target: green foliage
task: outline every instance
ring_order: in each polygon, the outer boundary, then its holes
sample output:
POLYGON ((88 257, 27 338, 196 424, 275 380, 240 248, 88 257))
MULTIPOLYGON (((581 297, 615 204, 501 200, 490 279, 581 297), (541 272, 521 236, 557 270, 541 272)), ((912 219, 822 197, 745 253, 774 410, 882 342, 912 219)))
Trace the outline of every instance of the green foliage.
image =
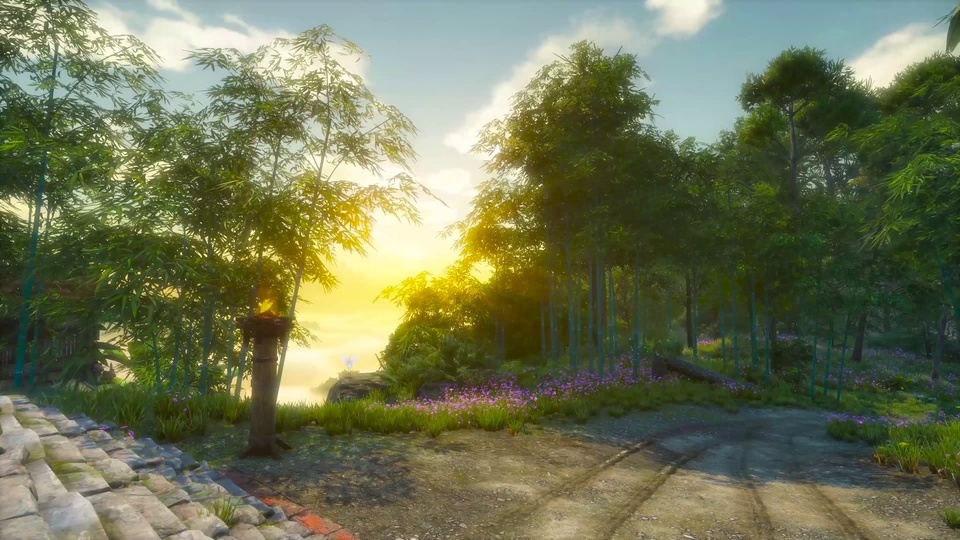
POLYGON ((213 515, 221 520, 229 527, 233 527, 238 521, 238 517, 235 513, 237 509, 242 502, 242 500, 234 497, 227 497, 223 498, 219 498, 213 502, 213 515))
POLYGON ((812 345, 800 340, 777 340, 771 350, 771 370, 775 371, 786 380, 792 383, 802 382, 807 375, 813 352, 812 345))
POLYGON ((946 508, 941 511, 941 516, 943 519, 945 524, 952 529, 960 529, 960 507, 952 507, 950 508, 946 508))

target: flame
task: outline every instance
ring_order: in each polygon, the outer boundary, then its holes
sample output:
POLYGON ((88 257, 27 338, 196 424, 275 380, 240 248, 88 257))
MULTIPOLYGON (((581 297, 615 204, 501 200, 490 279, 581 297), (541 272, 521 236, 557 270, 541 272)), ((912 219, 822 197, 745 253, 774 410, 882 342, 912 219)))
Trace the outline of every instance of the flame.
POLYGON ((257 317, 278 317, 279 301, 276 291, 268 285, 261 284, 258 288, 258 292, 257 296, 258 300, 257 317))

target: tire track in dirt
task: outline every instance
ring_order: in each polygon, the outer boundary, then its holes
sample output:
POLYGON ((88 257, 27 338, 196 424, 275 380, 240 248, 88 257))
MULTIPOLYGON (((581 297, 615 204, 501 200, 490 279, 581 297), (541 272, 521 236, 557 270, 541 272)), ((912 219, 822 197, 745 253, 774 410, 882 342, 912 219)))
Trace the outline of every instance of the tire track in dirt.
POLYGON ((824 511, 824 514, 830 516, 848 538, 859 540, 873 540, 873 538, 865 533, 848 514, 833 502, 823 491, 818 488, 811 475, 802 469, 799 462, 797 448, 794 440, 797 435, 790 434, 788 444, 791 457, 790 461, 792 476, 803 489, 808 492, 824 511))
POLYGON ((634 492, 629 498, 616 508, 612 516, 603 520, 604 525, 596 530, 593 538, 612 540, 616 534, 631 517, 679 470, 692 461, 696 460, 708 451, 718 447, 718 443, 726 442, 735 437, 744 436, 748 439, 752 437, 753 432, 759 428, 759 422, 754 422, 749 424, 737 426, 715 435, 705 443, 698 445, 693 449, 682 453, 658 471, 656 475, 644 485, 634 492))
MULTIPOLYGON (((562 506, 577 498, 588 497, 592 491, 599 491, 602 497, 608 481, 622 480, 622 476, 618 475, 605 479, 599 477, 614 467, 643 449, 659 445, 668 455, 668 463, 656 470, 648 465, 624 470, 624 477, 641 474, 644 479, 622 487, 629 494, 625 502, 619 492, 607 490, 606 495, 611 495, 622 502, 605 503, 598 505, 593 500, 586 505, 604 509, 612 507, 616 509, 611 513, 604 511, 604 519, 591 518, 590 538, 610 538, 636 511, 649 498, 679 469, 719 444, 742 436, 759 428, 763 421, 755 421, 746 424, 720 425, 704 423, 690 424, 657 432, 650 438, 634 444, 590 469, 547 490, 531 501, 518 504, 507 510, 496 514, 486 523, 473 529, 478 535, 492 529, 502 531, 506 538, 529 537, 523 533, 523 529, 532 525, 536 515, 547 516, 557 513, 560 523, 547 519, 552 530, 550 539, 559 538, 558 534, 563 534, 556 527, 572 526, 577 529, 578 519, 564 514, 562 506), (696 441, 693 448, 686 450, 671 450, 664 444, 683 437, 692 438, 707 438, 702 442, 696 441), (553 503, 560 505, 559 514, 556 507, 551 511, 548 507, 553 503)), ((648 458, 662 463, 665 456, 654 453, 648 458)), ((480 537, 475 534, 464 538, 480 537)))
POLYGON ((752 448, 754 437, 750 436, 743 442, 739 473, 740 473, 743 484, 749 495, 748 502, 752 510, 753 518, 758 530, 760 540, 773 540, 773 525, 766 507, 757 488, 757 482, 748 465, 749 457, 752 448))
POLYGON ((582 487, 602 473, 640 451, 666 439, 689 435, 711 429, 716 429, 717 425, 705 422, 699 422, 660 430, 652 434, 648 439, 630 444, 627 448, 589 469, 546 490, 530 501, 526 501, 494 515, 489 521, 490 526, 512 523, 530 517, 551 502, 582 487))

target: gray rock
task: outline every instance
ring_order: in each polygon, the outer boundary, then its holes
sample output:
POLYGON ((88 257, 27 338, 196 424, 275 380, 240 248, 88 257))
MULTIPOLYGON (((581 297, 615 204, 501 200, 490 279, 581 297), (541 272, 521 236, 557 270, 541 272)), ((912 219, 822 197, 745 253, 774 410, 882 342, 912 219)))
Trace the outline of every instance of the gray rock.
POLYGON ((265 540, 261 532, 253 525, 245 523, 239 523, 230 529, 230 535, 239 540, 265 540))
POLYGON ((58 540, 52 529, 38 515, 30 515, 4 521, 0 521, 0 537, 4 540, 58 540))
POLYGON ((29 456, 27 449, 22 444, 8 449, 4 452, 0 452, 0 461, 10 461, 15 462, 21 465, 27 463, 29 456))
POLYGON ((92 463, 93 467, 101 474, 111 488, 117 488, 132 483, 138 479, 138 474, 123 462, 112 458, 108 458, 104 460, 98 461, 92 463))
POLYGON ((122 461, 135 470, 142 469, 148 466, 146 461, 141 458, 134 452, 126 448, 120 448, 112 451, 108 449, 104 448, 111 457, 122 461))
POLYGON ((107 432, 101 429, 92 430, 87 432, 86 436, 98 444, 105 444, 109 442, 114 440, 113 436, 107 432))
POLYGON ((14 405, 9 396, 0 396, 0 414, 14 414, 14 405))
POLYGON ((0 458, 0 478, 12 475, 26 474, 28 472, 19 461, 15 459, 4 459, 0 458))
POLYGON ((276 522, 285 521, 287 518, 284 511, 281 506, 272 506, 273 513, 268 517, 269 520, 276 522))
POLYGON ((231 480, 227 478, 220 478, 215 481, 223 488, 232 496, 239 497, 244 497, 248 495, 245 491, 238 486, 231 480))
POLYGON ((44 451, 39 436, 33 431, 29 429, 20 429, 18 430, 6 431, 0 434, 0 449, 6 451, 18 445, 23 445, 27 451, 29 461, 44 459, 44 451))
POLYGON ((200 531, 213 538, 217 538, 229 534, 229 528, 220 518, 214 515, 205 515, 189 522, 190 527, 200 531))
POLYGON ((4 491, 3 497, 0 497, 0 521, 30 515, 35 515, 39 512, 37 502, 31 490, 24 486, 20 485, 15 485, 10 487, 10 491, 4 491))
POLYGON ((171 508, 186 502, 190 502, 190 497, 186 492, 179 488, 174 488, 170 490, 156 495, 158 499, 162 503, 169 508, 171 508))
POLYGON ((272 508, 268 506, 259 499, 255 497, 251 496, 247 496, 242 498, 243 502, 254 507, 263 515, 267 517, 272 516, 274 512, 272 508))
POLYGON ((57 465, 54 471, 67 490, 77 492, 87 496, 106 492, 110 490, 110 486, 99 472, 88 464, 84 463, 65 463, 57 465))
MULTIPOLYGON (((188 530, 168 537, 163 540, 214 540, 202 532, 197 530, 188 530)), ((223 537, 219 540, 225 540, 223 537)))
POLYGON ((80 449, 81 454, 87 462, 94 462, 112 459, 103 449, 95 446, 92 448, 84 448, 80 449))
POLYGON ((40 505, 40 515, 59 539, 94 540, 109 540, 92 505, 88 500, 78 493, 64 493, 40 505))
POLYGON ((32 430, 40 437, 45 437, 55 435, 59 435, 59 432, 54 425, 41 416, 40 418, 26 417, 18 418, 19 421, 23 428, 32 430))
POLYGON ((165 477, 157 473, 149 472, 140 472, 138 475, 142 484, 155 494, 171 490, 176 487, 168 481, 165 477))
POLYGON ((234 517, 238 523, 245 523, 253 525, 258 525, 263 524, 266 520, 261 512, 256 508, 248 504, 241 504, 234 510, 234 517))
POLYGON ((269 525, 258 528, 261 534, 265 540, 303 540, 302 536, 295 534, 291 534, 276 525, 269 525))
POLYGON ((327 398, 328 403, 363 399, 375 390, 386 391, 389 387, 389 383, 383 374, 379 372, 371 373, 352 373, 345 375, 337 381, 328 393, 327 398))
POLYGON ((75 437, 81 435, 85 432, 78 423, 65 417, 59 418, 53 417, 55 418, 48 417, 47 420, 54 424, 54 425, 60 434, 66 437, 75 437))
POLYGON ((99 426, 96 422, 89 418, 84 415, 80 415, 77 417, 71 419, 76 422, 80 429, 85 432, 95 431, 93 430, 99 431, 99 426))
POLYGON ((29 474, 25 473, 3 477, 0 477, 0 495, 5 494, 15 486, 21 486, 27 488, 30 492, 33 498, 37 499, 34 483, 29 474))
POLYGON ((37 494, 38 501, 42 503, 46 502, 55 497, 68 492, 61 481, 47 464, 42 460, 36 460, 27 463, 26 468, 34 482, 37 494))
POLYGON ((112 492, 106 492, 87 497, 95 509, 108 536, 112 540, 159 540, 160 537, 144 516, 117 494, 112 492))
POLYGON ((165 537, 187 530, 187 528, 174 513, 161 503, 151 491, 142 485, 133 485, 128 487, 116 490, 114 493, 120 496, 124 502, 134 507, 150 524, 161 537, 165 537))
POLYGON ((22 429, 22 427, 13 414, 9 413, 0 413, 0 433, 12 431, 19 429, 22 429))
POLYGON ((313 531, 299 522, 294 520, 289 520, 276 524, 289 534, 293 534, 305 537, 312 535, 313 531))
POLYGON ((46 457, 49 463, 53 464, 58 463, 81 463, 85 462, 84 457, 73 442, 61 435, 51 435, 42 439, 42 443, 46 457))
POLYGON ((456 389, 456 384, 451 382, 428 382, 419 387, 415 394, 415 398, 421 400, 426 400, 435 401, 443 399, 448 391, 456 389))

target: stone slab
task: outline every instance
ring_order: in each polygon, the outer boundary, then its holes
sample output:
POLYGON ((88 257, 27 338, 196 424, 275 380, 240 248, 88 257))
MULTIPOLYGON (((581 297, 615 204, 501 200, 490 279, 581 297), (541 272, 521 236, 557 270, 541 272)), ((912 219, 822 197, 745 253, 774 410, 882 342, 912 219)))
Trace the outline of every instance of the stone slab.
POLYGON ((31 490, 24 486, 20 485, 12 485, 8 491, 4 491, 3 497, 0 497, 0 521, 31 515, 36 515, 38 512, 37 502, 31 490))
POLYGON ((92 463, 93 467, 101 474, 111 488, 118 488, 129 484, 139 479, 138 474, 122 461, 112 458, 108 458, 104 460, 98 461, 92 463))
POLYGON ((13 414, 15 409, 12 400, 7 396, 0 396, 0 414, 13 414))
POLYGON ((37 515, 31 515, 23 517, 4 521, 0 521, 0 537, 4 540, 58 540, 52 529, 37 515))
POLYGON ((44 458, 44 451, 39 437, 36 432, 29 429, 20 429, 0 434, 0 449, 6 451, 18 445, 23 445, 29 454, 28 461, 40 460, 44 458))
POLYGON ((65 437, 58 434, 45 437, 41 440, 48 463, 52 464, 63 463, 84 463, 85 459, 74 443, 65 437))
POLYGON ((42 460, 27 462, 26 468, 33 480, 35 485, 39 502, 43 503, 61 494, 68 493, 63 484, 46 462, 42 460))
POLYGON ((21 425, 12 413, 0 413, 0 433, 14 431, 18 429, 23 429, 21 425))
POLYGON ((144 516, 158 534, 163 538, 187 530, 187 528, 175 514, 162 503, 158 499, 150 490, 141 485, 134 485, 113 491, 144 516))
POLYGON ((40 505, 40 515, 60 540, 108 540, 108 537, 100 522, 98 515, 90 502, 80 494, 71 492, 60 495, 40 505))
POLYGON ((54 471, 64 486, 68 491, 72 491, 80 493, 85 496, 106 492, 110 490, 110 486, 99 472, 87 463, 64 463, 57 465, 54 471))
POLYGON ((110 540, 157 540, 161 538, 143 515, 138 512, 132 505, 126 503, 120 496, 112 492, 106 492, 87 497, 93 506, 110 540))
POLYGON ((55 435, 59 435, 59 432, 53 424, 41 416, 40 418, 26 417, 28 418, 17 418, 23 428, 33 430, 40 438, 55 435))

